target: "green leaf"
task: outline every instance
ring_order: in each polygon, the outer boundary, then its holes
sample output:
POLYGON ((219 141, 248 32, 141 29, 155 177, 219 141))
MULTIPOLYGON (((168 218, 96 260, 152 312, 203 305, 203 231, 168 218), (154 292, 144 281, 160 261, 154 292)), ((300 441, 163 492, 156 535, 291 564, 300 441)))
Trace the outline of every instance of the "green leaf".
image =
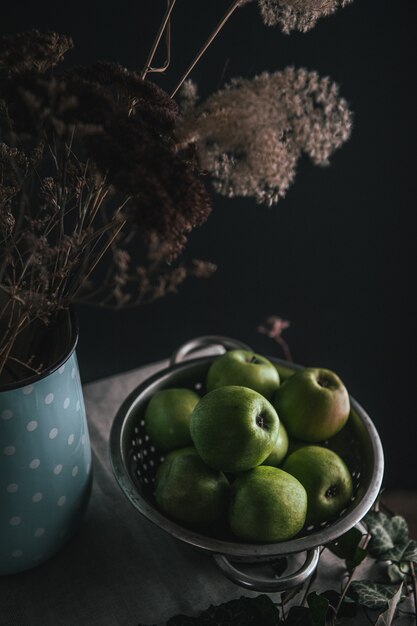
POLYGON ((326 546, 330 551, 341 559, 345 559, 347 567, 350 571, 360 564, 367 555, 367 551, 360 547, 359 544, 363 537, 362 533, 358 529, 354 527, 335 541, 326 546))
POLYGON ((286 619, 284 622, 285 626, 311 626, 310 613, 309 609, 305 607, 297 606, 293 606, 290 610, 286 619))
MULTIPOLYGON (((338 617, 356 617, 358 609, 358 604, 352 600, 348 597, 345 598, 338 610, 338 617)), ((329 602, 329 607, 336 609, 340 599, 340 593, 334 590, 326 590, 321 595, 327 598, 329 602)))
POLYGON ((417 542, 409 539, 408 528, 407 524, 404 518, 400 516, 395 516, 391 518, 381 512, 369 512, 365 518, 368 529, 371 535, 371 539, 368 545, 368 550, 371 555, 378 560, 391 560, 395 562, 406 561, 410 561, 417 562, 417 542))
POLYGON ((310 619, 313 626, 326 626, 326 619, 327 613, 329 606, 329 600, 325 596, 312 592, 307 597, 307 602, 310 610, 309 613, 310 619))
POLYGON ((332 542, 326 546, 330 551, 341 559, 350 560, 354 559, 355 552, 363 536, 361 532, 356 528, 354 527, 351 529, 336 540, 332 542))
POLYGON ((329 600, 323 595, 312 592, 307 597, 308 607, 294 606, 291 608, 285 621, 284 622, 285 626, 326 626, 326 619, 329 606, 329 600))
POLYGON ((244 597, 224 603, 218 606, 211 606, 197 617, 190 617, 183 615, 179 615, 168 620, 167 626, 277 626, 279 623, 279 611, 268 595, 259 595, 253 598, 244 597))
POLYGON ((391 626, 394 618, 396 608, 401 599, 402 587, 402 582, 397 591, 391 599, 388 604, 388 608, 384 613, 380 614, 375 625, 376 626, 391 626))
POLYGON ((353 581, 349 587, 348 594, 361 605, 371 609, 385 609, 397 591, 398 587, 394 585, 378 583, 370 581, 353 581))
POLYGON ((387 570, 387 574, 389 579, 392 583, 398 583, 403 581, 407 581, 410 574, 410 567, 409 562, 401 562, 397 564, 392 564, 388 566, 387 570))

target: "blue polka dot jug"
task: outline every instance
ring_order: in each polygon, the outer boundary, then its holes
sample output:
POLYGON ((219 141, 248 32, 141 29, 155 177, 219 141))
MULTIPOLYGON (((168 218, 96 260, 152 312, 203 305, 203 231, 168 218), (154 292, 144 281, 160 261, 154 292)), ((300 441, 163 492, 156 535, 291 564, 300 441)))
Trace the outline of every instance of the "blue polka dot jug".
POLYGON ((59 364, 54 371, 31 380, 31 384, 0 392, 0 574, 11 574, 33 567, 47 560, 63 546, 80 525, 90 495, 92 476, 90 443, 76 355, 73 350, 66 361, 59 364))

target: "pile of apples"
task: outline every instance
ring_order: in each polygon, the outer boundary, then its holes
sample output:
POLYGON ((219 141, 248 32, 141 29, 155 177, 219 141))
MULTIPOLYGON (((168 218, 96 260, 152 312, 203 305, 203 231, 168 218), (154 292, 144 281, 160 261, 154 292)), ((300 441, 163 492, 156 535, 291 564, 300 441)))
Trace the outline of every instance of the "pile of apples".
POLYGON ((350 411, 349 395, 340 378, 328 369, 306 368, 290 375, 282 384, 277 368, 265 357, 243 350, 232 350, 213 360, 208 372, 206 382, 207 393, 201 397, 194 391, 184 388, 166 389, 156 392, 148 403, 144 417, 146 430, 152 443, 166 454, 155 477, 155 499, 160 510, 177 522, 205 530, 225 521, 236 539, 252 542, 276 542, 291 539, 306 526, 317 525, 335 517, 347 507, 352 497, 352 482, 350 472, 341 457, 326 447, 318 445, 336 435, 347 422, 350 411))

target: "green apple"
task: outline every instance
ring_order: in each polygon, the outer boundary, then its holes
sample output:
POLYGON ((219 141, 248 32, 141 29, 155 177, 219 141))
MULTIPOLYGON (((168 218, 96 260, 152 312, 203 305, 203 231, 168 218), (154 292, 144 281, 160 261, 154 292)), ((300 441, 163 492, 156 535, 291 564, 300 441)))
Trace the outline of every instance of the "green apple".
POLYGON ((183 388, 174 388, 157 391, 153 396, 147 406, 144 417, 146 431, 152 443, 163 451, 167 451, 192 444, 189 426, 191 414, 194 408, 200 400, 200 396, 193 391, 183 388))
POLYGON ((182 523, 205 525, 214 523, 227 513, 230 489, 229 484, 224 474, 205 465, 199 456, 193 453, 168 455, 158 470, 158 479, 156 484, 155 499, 160 510, 175 520, 182 523))
POLYGON ((349 504, 353 491, 351 475, 344 461, 334 451, 318 446, 305 446, 295 451, 287 457, 282 468, 299 480, 306 490, 308 499, 307 523, 315 525, 328 520, 336 516, 349 504))
POLYGON ((306 368, 296 373, 281 386, 275 395, 273 403, 290 436, 312 443, 323 441, 332 437, 344 426, 349 416, 350 408, 349 396, 345 386, 337 375, 327 369, 313 368, 306 368))
POLYGON ((239 472, 248 470, 262 463, 271 452, 277 440, 279 425, 279 419, 275 410, 268 400, 254 390, 241 386, 224 386, 207 393, 196 406, 191 416, 190 429, 192 440, 199 454, 206 464, 214 468, 227 472, 239 472))
POLYGON ((293 376, 296 370, 280 363, 273 363, 273 364, 275 368, 278 372, 280 379, 280 385, 284 382, 289 378, 293 376))
POLYGON ((301 483, 291 475, 284 471, 275 467, 259 466, 239 476, 233 484, 231 492, 231 503, 229 511, 229 521, 232 531, 239 539, 258 542, 277 542, 292 538, 301 530, 305 522, 307 507, 307 494, 301 483))
POLYGON ((198 456, 198 452, 194 446, 188 446, 186 447, 180 448, 173 450, 166 455, 163 463, 159 467, 156 473, 155 478, 154 486, 157 487, 161 474, 166 470, 160 469, 167 466, 170 461, 177 457, 183 456, 194 455, 198 456))
POLYGON ((278 389, 280 382, 278 371, 270 361, 264 357, 245 350, 232 350, 215 359, 210 367, 207 375, 206 386, 207 390, 210 391, 223 386, 235 385, 247 387, 256 391, 270 400, 277 389, 278 389))
POLYGON ((285 428, 282 422, 280 422, 279 427, 277 440, 273 449, 271 453, 263 463, 265 465, 277 467, 281 464, 287 453, 289 444, 288 436, 285 428))

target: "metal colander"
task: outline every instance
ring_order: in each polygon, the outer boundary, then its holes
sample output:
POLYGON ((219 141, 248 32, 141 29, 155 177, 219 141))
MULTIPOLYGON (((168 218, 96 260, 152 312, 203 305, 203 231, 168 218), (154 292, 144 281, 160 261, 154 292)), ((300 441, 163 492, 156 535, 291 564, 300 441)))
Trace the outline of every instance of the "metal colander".
MULTIPOLYGON (((339 434, 323 444, 336 452, 343 458, 351 473, 354 491, 350 505, 335 518, 314 526, 305 527, 294 539, 272 544, 251 544, 237 542, 227 530, 222 534, 204 535, 176 523, 161 513, 156 506, 153 493, 153 486, 157 470, 164 458, 164 454, 153 445, 146 432, 143 419, 147 404, 156 391, 172 387, 187 387, 204 395, 204 383, 208 369, 216 355, 183 361, 186 355, 196 349, 209 345, 221 345, 227 348, 242 348, 250 350, 245 344, 229 338, 207 336, 198 338, 186 344, 174 353, 169 367, 146 380, 131 393, 120 408, 113 423, 110 438, 111 459, 115 476, 121 488, 136 509, 148 519, 173 536, 202 550, 210 552, 225 575, 242 586, 261 591, 281 591, 300 584, 312 573, 317 565, 320 547, 335 540, 359 522, 368 511, 379 493, 383 474, 383 452, 378 434, 370 419, 360 405, 351 397, 351 413, 347 424, 339 434), (305 562, 295 573, 278 578, 259 578, 236 567, 231 561, 259 562, 299 553, 307 551, 305 562)), ((294 371, 302 368, 269 356, 284 379, 294 371)))

